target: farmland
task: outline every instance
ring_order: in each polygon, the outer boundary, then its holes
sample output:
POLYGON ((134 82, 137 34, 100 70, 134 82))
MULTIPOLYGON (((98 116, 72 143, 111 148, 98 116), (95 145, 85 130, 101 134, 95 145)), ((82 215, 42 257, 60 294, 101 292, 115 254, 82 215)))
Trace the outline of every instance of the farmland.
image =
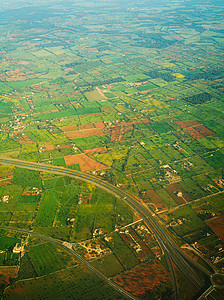
MULTIPOLYGON (((10 0, 10 4, 3 0, 0 9, 0 156, 74 170, 95 176, 129 193, 150 211, 180 247, 188 244, 203 255, 219 272, 223 270, 224 244, 223 235, 224 179, 224 104, 223 87, 224 75, 223 52, 224 9, 222 1, 216 0, 200 1, 123 1, 61 1, 53 0, 46 4, 40 0, 35 1, 35 7, 25 1, 10 0)), ((171 278, 163 253, 157 242, 133 210, 122 200, 92 184, 60 175, 1 165, 0 170, 0 225, 26 229, 66 242, 101 272, 134 295, 140 297, 172 299, 171 278)), ((114 299, 123 298, 114 292, 69 255, 52 244, 21 234, 2 230, 0 238, 0 286, 3 299, 32 298, 34 292, 36 299, 70 298, 87 299, 114 299), (24 245, 24 254, 12 253, 16 244, 24 245)), ((178 278, 178 292, 182 298, 186 298, 187 288, 182 288, 183 275, 173 266, 178 278)), ((191 250, 185 248, 187 254, 193 255, 191 250)))

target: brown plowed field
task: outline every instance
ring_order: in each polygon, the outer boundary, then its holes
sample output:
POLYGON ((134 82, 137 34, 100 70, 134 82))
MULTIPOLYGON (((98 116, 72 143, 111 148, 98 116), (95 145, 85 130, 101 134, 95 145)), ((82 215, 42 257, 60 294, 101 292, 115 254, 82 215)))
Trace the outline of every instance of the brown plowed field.
POLYGON ((76 125, 71 125, 73 126, 69 126, 61 127, 62 131, 64 131, 66 133, 71 131, 75 131, 78 130, 78 126, 76 125))
POLYGON ((179 41, 183 40, 183 38, 179 35, 172 35, 170 36, 179 41))
POLYGON ((4 181, 1 181, 0 183, 0 187, 10 185, 12 184, 12 181, 8 180, 4 181))
POLYGON ((144 120, 133 121, 134 124, 141 123, 151 123, 153 122, 149 119, 142 119, 144 120))
POLYGON ((10 276, 12 278, 14 278, 17 272, 18 267, 0 267, 0 286, 5 283, 9 283, 10 276))
POLYGON ((202 124, 198 126, 195 128, 195 129, 205 136, 208 136, 216 134, 215 133, 203 125, 202 124))
POLYGON ((80 131, 73 131, 67 132, 67 136, 71 139, 81 138, 85 137, 96 136, 100 136, 104 135, 104 131, 103 133, 102 129, 94 128, 92 129, 91 129, 80 131))
POLYGON ((54 147, 57 149, 61 149, 70 148, 73 146, 71 145, 60 145, 62 146, 58 146, 54 147))
POLYGON ((85 171, 91 171, 103 169, 107 169, 108 167, 102 164, 87 156, 87 155, 83 153, 81 154, 65 156, 64 159, 67 167, 67 165, 79 164, 80 170, 84 172, 85 171))
POLYGON ((152 289, 168 281, 169 279, 169 275, 165 268, 160 262, 155 260, 152 264, 149 265, 145 264, 137 267, 132 270, 125 273, 121 275, 119 275, 113 278, 113 279, 116 283, 124 288, 128 291, 132 293, 133 295, 138 296, 145 294, 148 290, 152 289))
POLYGON ((180 205, 180 204, 184 204, 184 203, 192 201, 191 197, 186 192, 181 186, 180 184, 176 183, 172 184, 171 184, 166 187, 165 188, 170 195, 176 202, 176 203, 180 205), (178 191, 182 192, 183 198, 182 197, 178 197, 176 193, 173 193, 178 191))
POLYGON ((47 151, 52 151, 56 149, 62 149, 74 147, 70 144, 71 145, 62 145, 58 146, 60 145, 57 146, 51 145, 50 142, 47 142, 45 148, 42 149, 42 152, 47 151))
POLYGON ((57 109, 52 109, 51 112, 54 113, 59 111, 59 109, 55 108, 57 109))
POLYGON ((23 134, 18 134, 20 135, 15 134, 15 135, 11 137, 17 142, 21 144, 21 145, 32 144, 33 142, 27 135, 23 134), (19 140, 18 138, 19 135, 19 140), (14 138, 15 137, 17 138, 14 138))
POLYGON ((103 122, 96 122, 98 123, 93 123, 83 124, 78 126, 76 125, 61 127, 61 128, 67 136, 71 139, 87 137, 94 136, 100 136, 104 134, 105 134, 102 129, 105 126, 103 122))
POLYGON ((92 123, 87 123, 89 124, 85 124, 79 125, 79 129, 80 131, 89 129, 93 129, 94 128, 94 124, 92 123))
POLYGON ((147 195, 146 201, 150 203, 151 202, 153 202, 159 211, 160 210, 166 210, 168 207, 163 201, 159 195, 153 190, 150 190, 146 192, 146 197, 147 195))
POLYGON ((184 131, 193 137, 193 138, 198 139, 205 137, 198 131, 194 128, 192 127, 187 127, 189 128, 184 128, 184 131))
POLYGON ((1 173, 0 175, 0 179, 9 178, 11 178, 9 179, 13 178, 14 172, 4 172, 6 173, 1 173))
POLYGON ((153 90, 144 90, 146 91, 141 91, 138 93, 142 94, 146 94, 152 91, 153 90))
POLYGON ((103 154, 101 153, 106 153, 107 152, 107 148, 105 147, 99 147, 101 148, 96 148, 85 150, 84 152, 89 155, 92 155, 100 153, 103 154))
POLYGON ((190 121, 176 121, 175 123, 181 127, 182 128, 192 127, 194 126, 201 125, 198 121, 194 120, 190 121))
POLYGON ((205 222, 212 230, 222 241, 223 243, 224 241, 224 216, 222 215, 217 217, 216 217, 206 221, 205 222))
POLYGON ((94 126, 97 128, 104 128, 105 126, 106 125, 102 122, 98 122, 94 123, 94 126))
POLYGON ((152 252, 145 243, 130 226, 129 228, 128 226, 128 230, 131 235, 127 234, 128 233, 120 233, 120 235, 124 240, 127 244, 137 256, 140 260, 144 260, 147 256, 151 256, 152 254, 152 252), (134 238, 134 239, 140 246, 142 250, 138 252, 137 253, 133 247, 137 245, 136 244, 131 237, 132 236, 134 238))
POLYGON ((125 132, 129 130, 133 130, 133 123, 131 122, 121 122, 121 123, 116 125, 112 127, 112 132, 111 141, 118 140, 118 141, 122 141, 124 137, 125 132))
POLYGON ((50 142, 46 142, 46 146, 45 147, 46 151, 51 151, 55 149, 54 145, 51 145, 50 142))
POLYGON ((104 113, 101 112, 99 113, 94 113, 82 115, 79 115, 79 117, 93 116, 97 115, 101 115, 104 113))

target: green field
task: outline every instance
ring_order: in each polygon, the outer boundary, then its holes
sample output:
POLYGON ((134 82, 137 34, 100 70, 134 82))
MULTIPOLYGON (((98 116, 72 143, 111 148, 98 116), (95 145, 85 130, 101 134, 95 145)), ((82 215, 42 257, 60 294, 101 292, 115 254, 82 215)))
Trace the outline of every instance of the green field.
POLYGON ((44 194, 42 199, 41 200, 40 206, 38 212, 35 222, 35 225, 38 226, 51 226, 53 223, 55 216, 56 210, 58 206, 58 200, 59 200, 58 196, 55 192, 54 190, 47 190, 44 194))
MULTIPOLYGON (((193 244, 218 271, 223 271, 223 242, 218 221, 223 222, 224 162, 224 111, 223 82, 224 78, 223 43, 224 6, 221 0, 195 1, 105 1, 47 1, 36 0, 35 4, 22 0, 1 1, 0 17, 0 157, 39 163, 56 170, 60 167, 84 173, 109 183, 117 188, 130 194, 146 208, 150 208, 178 245, 193 244)), ((107 276, 129 274, 131 278, 121 284, 125 287, 131 284, 134 266, 152 265, 151 257, 156 257, 167 267, 163 253, 152 235, 137 222, 135 226, 136 234, 142 237, 153 254, 144 256, 143 250, 136 250, 134 239, 127 245, 121 233, 122 227, 139 220, 139 216, 121 199, 90 183, 56 174, 0 165, 0 225, 30 230, 72 244, 94 266, 107 276), (96 240, 105 241, 109 252, 90 256, 83 243, 92 243, 96 240)), ((16 278, 7 279, 7 275, 0 274, 3 283, 0 295, 3 299, 116 299, 122 298, 83 267, 77 264, 66 254, 53 245, 23 234, 7 231, 0 239, 0 262, 8 266, 20 266, 16 278), (14 241, 24 242, 24 253, 20 255, 11 252, 14 241)), ((140 299, 157 298, 172 299, 168 282, 159 284, 159 280, 150 281, 147 276, 142 276, 142 284, 134 295, 140 299), (148 290, 141 294, 145 281, 148 290)), ((200 297, 178 271, 174 269, 179 299, 188 300, 200 297), (192 296, 186 293, 191 289, 192 296)))

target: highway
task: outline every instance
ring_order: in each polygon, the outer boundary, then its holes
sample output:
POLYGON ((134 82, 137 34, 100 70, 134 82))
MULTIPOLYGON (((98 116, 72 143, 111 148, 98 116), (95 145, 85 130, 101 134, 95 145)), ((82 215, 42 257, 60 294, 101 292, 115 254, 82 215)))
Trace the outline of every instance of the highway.
POLYGON ((164 253, 171 272, 171 277, 173 281, 176 299, 178 298, 177 293, 174 270, 172 269, 172 260, 176 265, 197 289, 202 294, 210 285, 205 286, 204 282, 202 282, 201 278, 198 274, 199 270, 205 277, 209 278, 212 274, 195 262, 179 249, 179 248, 173 241, 163 226, 161 226, 158 217, 154 215, 152 211, 151 211, 138 201, 135 197, 113 185, 98 178, 92 175, 83 173, 78 171, 65 169, 66 168, 31 162, 21 161, 14 159, 4 158, 0 158, 0 164, 5 164, 24 168, 53 173, 66 176, 72 177, 86 181, 96 185, 119 197, 135 210, 144 221, 156 237, 164 253))
POLYGON ((0 229, 12 231, 15 231, 27 234, 33 235, 40 238, 55 244, 69 253, 83 264, 91 271, 93 272, 104 281, 113 288, 127 298, 133 300, 137 300, 137 298, 133 296, 111 280, 109 279, 96 269, 90 264, 81 256, 78 253, 71 249, 67 247, 61 242, 47 236, 23 229, 17 228, 12 227, 0 226, 0 229))

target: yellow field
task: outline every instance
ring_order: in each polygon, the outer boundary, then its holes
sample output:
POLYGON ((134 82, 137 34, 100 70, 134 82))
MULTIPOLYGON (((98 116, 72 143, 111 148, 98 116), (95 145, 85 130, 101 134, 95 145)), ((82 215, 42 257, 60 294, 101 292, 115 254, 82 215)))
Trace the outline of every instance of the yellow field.
POLYGON ((105 153, 105 154, 94 155, 94 159, 98 160, 97 161, 102 163, 110 167, 110 165, 111 167, 113 163, 113 159, 112 157, 109 153, 105 153))
POLYGON ((185 76, 180 73, 173 73, 172 75, 176 77, 177 78, 184 78, 185 76))

